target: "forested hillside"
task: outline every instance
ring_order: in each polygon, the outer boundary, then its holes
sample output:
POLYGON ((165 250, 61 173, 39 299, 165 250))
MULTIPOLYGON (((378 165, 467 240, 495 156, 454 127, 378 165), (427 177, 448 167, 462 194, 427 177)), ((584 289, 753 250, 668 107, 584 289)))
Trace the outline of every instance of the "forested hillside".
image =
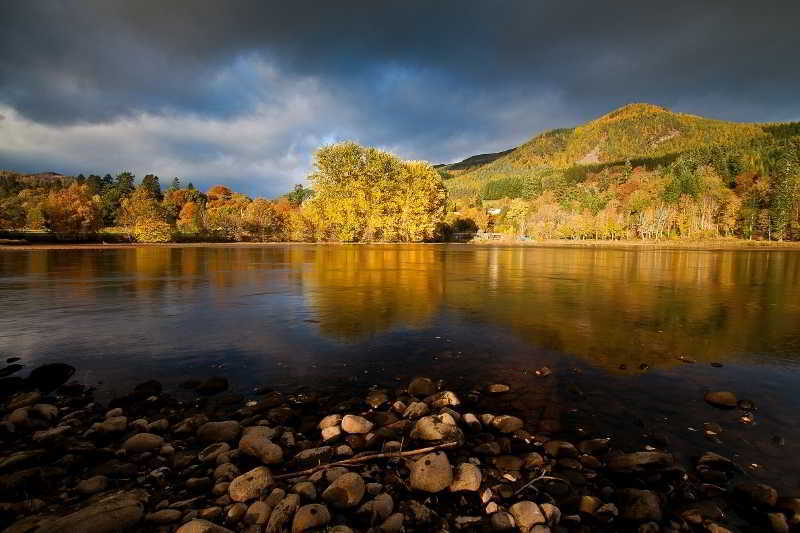
MULTIPOLYGON (((474 220, 485 210, 486 202, 503 210, 500 216, 479 221, 478 227, 540 239, 705 238, 723 236, 774 239, 800 239, 800 123, 780 124, 739 124, 677 113, 649 104, 630 104, 579 127, 546 131, 499 158, 468 170, 446 181, 456 211, 474 220)), ((449 165, 439 168, 440 173, 450 172, 449 165)))

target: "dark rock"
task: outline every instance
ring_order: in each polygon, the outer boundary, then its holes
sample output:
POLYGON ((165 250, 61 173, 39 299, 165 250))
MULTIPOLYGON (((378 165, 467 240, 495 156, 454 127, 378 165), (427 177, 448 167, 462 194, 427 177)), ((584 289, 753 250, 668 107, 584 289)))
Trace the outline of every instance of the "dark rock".
POLYGON ((163 388, 160 382, 156 380, 149 380, 139 384, 134 387, 134 395, 140 398, 147 398, 153 396, 157 396, 161 394, 163 388))
POLYGON ((608 469, 613 472, 635 472, 656 471, 665 469, 674 465, 674 457, 670 454, 662 452, 648 451, 644 452, 637 452, 609 457, 607 465, 608 469))
POLYGON ((726 409, 731 409, 736 408, 738 402, 735 394, 727 391, 715 391, 706 393, 704 398, 706 402, 715 407, 726 409))
POLYGON ((27 379, 28 385, 45 393, 51 392, 65 383, 72 377, 76 370, 75 368, 67 364, 61 363, 53 363, 40 366, 33 370, 27 379))
POLYGON ((744 502, 759 507, 774 507, 778 499, 778 494, 775 489, 765 484, 750 482, 744 482, 735 486, 733 490, 735 496, 744 502))
POLYGON ((23 365, 19 364, 13 364, 0 369, 0 377, 5 377, 10 376, 15 373, 22 369, 23 369, 23 365))
POLYGON ((620 497, 622 510, 621 515, 623 519, 639 522, 656 521, 660 521, 662 517, 661 501, 656 493, 648 490, 629 489, 625 489, 618 492, 618 496, 620 497))
POLYGON ((212 377, 207 379, 198 385, 194 390, 199 394, 206 396, 214 395, 227 390, 229 386, 228 381, 225 377, 212 377))
POLYGON ((413 379, 408 388, 408 392, 410 395, 422 398, 432 395, 436 392, 436 385, 430 378, 424 377, 418 377, 413 379))

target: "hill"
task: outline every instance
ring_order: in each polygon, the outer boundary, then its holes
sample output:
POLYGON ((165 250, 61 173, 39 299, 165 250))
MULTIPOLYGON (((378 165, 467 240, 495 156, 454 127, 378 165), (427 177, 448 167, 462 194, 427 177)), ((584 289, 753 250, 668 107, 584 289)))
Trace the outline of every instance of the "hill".
POLYGON ((627 105, 580 126, 545 131, 520 146, 494 155, 499 157, 475 156, 458 163, 442 167, 440 171, 449 172, 463 170, 446 183, 453 197, 480 195, 488 199, 505 189, 511 197, 521 195, 521 183, 530 176, 549 171, 563 171, 575 167, 593 167, 625 164, 626 161, 650 167, 671 162, 680 154, 695 149, 716 145, 735 145, 772 136, 769 125, 727 122, 693 115, 673 112, 663 107, 641 103, 627 105))

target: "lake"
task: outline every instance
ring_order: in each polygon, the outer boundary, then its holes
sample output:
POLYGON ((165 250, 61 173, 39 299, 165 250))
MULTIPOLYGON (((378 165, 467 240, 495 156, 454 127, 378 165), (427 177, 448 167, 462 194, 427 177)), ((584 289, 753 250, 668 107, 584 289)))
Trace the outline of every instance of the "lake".
POLYGON ((752 467, 755 476, 783 489, 797 489, 797 480, 786 472, 800 472, 800 428, 796 423, 800 377, 800 252, 515 247, 458 245, 268 245, 0 250, 0 357, 21 357, 22 375, 39 363, 60 361, 77 367, 77 380, 97 387, 101 399, 128 392, 133 384, 155 377, 171 389, 187 379, 224 375, 240 393, 265 385, 286 391, 307 387, 353 392, 375 385, 401 386, 416 374, 439 378, 460 391, 494 382, 508 383, 513 391, 500 400, 505 408, 538 422, 541 429, 589 434, 613 433, 634 448, 666 440, 679 455, 714 450, 752 467), (722 411, 705 404, 703 397, 708 390, 729 390, 756 404, 755 424, 740 423, 741 410, 722 411), (705 422, 720 423, 724 432, 711 440, 702 433, 705 422), (553 371, 551 377, 538 377, 533 372, 546 365, 553 371))

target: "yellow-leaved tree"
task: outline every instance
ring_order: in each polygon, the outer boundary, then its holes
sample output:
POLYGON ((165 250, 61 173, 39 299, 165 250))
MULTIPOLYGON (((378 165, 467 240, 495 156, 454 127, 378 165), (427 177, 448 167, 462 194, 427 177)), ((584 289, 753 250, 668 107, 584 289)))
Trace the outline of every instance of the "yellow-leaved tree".
POLYGON ((363 147, 353 142, 344 142, 320 148, 315 154, 314 171, 309 178, 315 191, 315 197, 308 202, 310 211, 316 213, 326 226, 321 232, 329 238, 347 242, 379 241, 396 241, 415 242, 433 238, 436 224, 444 218, 447 200, 447 193, 440 176, 428 163, 403 161, 388 153, 374 148, 363 147))

